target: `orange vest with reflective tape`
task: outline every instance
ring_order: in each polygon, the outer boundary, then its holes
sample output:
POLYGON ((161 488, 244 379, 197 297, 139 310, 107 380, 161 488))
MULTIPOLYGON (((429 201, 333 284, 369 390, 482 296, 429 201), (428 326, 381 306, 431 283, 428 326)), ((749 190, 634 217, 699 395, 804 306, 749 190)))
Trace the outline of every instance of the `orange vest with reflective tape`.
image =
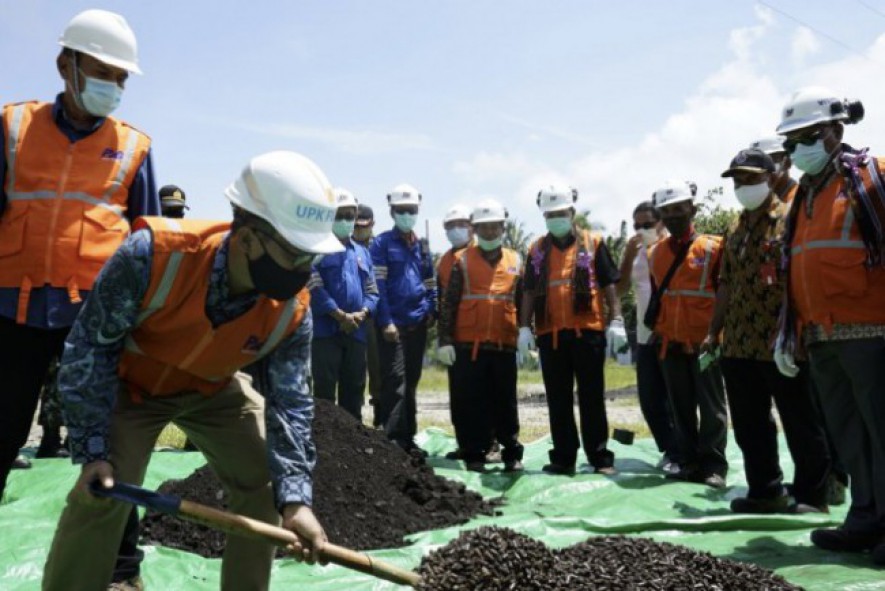
MULTIPOLYGON (((796 311, 799 333, 804 325, 811 323, 820 325, 829 333, 834 324, 885 324, 885 270, 881 267, 867 268, 865 264, 867 253, 848 197, 843 191, 843 177, 838 174, 814 197, 811 219, 806 214, 807 199, 803 199, 800 205, 803 209, 795 215, 796 223, 790 248, 790 294, 796 311)), ((869 187, 873 181, 868 168, 861 168, 864 184, 869 187)), ((885 159, 878 159, 880 169, 885 169, 885 159)))
MULTIPOLYGON (((547 312, 546 317, 535 318, 536 335, 551 333, 555 334, 562 330, 586 330, 605 331, 605 324, 603 313, 603 293, 596 281, 592 281, 590 305, 587 311, 575 312, 572 284, 577 257, 579 240, 583 240, 587 247, 587 251, 590 256, 591 277, 595 277, 595 256, 602 238, 592 234, 586 230, 581 230, 581 235, 566 249, 560 249, 553 245, 548 249, 547 312)), ((530 249, 529 260, 541 246, 542 237, 530 249)), ((554 349, 557 344, 554 337, 554 349)))
POLYGON ((269 353, 284 339, 296 331, 309 307, 309 290, 303 289, 291 300, 280 302, 261 296, 247 313, 214 328, 206 315, 205 308, 211 274, 217 252, 229 228, 228 223, 144 217, 135 221, 135 229, 150 228, 153 238, 153 256, 150 285, 142 303, 137 325, 127 337, 118 372, 120 378, 134 396, 164 396, 196 391, 209 395, 223 388, 238 370, 269 353))
MULTIPOLYGON (((673 342, 691 345, 700 344, 706 337, 713 314, 716 296, 714 281, 715 268, 721 254, 722 240, 719 236, 699 235, 693 242, 685 259, 674 274, 661 300, 660 311, 654 331, 663 338, 665 343, 673 342)), ((649 250, 650 270, 657 286, 661 284, 676 256, 668 238, 654 244, 649 250)))
POLYGON ((460 253, 458 261, 463 277, 463 289, 457 313, 454 337, 455 342, 472 344, 474 348, 474 359, 480 343, 494 343, 500 348, 505 347, 515 348, 517 343, 518 329, 515 300, 515 294, 520 274, 520 257, 515 251, 503 247, 501 258, 494 267, 483 257, 478 246, 470 246, 460 253))
POLYGON ((130 186, 150 147, 150 138, 124 122, 108 117, 96 131, 81 140, 72 143, 58 127, 53 119, 51 103, 26 102, 4 106, 2 116, 7 168, 4 187, 7 197, 6 208, 0 217, 0 287, 21 288, 16 321, 25 323, 30 289, 47 285, 67 289, 72 303, 80 302, 79 289, 90 290, 102 266, 129 233, 129 224, 125 216, 130 186))
POLYGON ((445 294, 451 274, 452 269, 457 259, 464 251, 466 247, 457 249, 451 248, 442 255, 439 260, 437 265, 438 309, 441 310, 444 300, 445 294))

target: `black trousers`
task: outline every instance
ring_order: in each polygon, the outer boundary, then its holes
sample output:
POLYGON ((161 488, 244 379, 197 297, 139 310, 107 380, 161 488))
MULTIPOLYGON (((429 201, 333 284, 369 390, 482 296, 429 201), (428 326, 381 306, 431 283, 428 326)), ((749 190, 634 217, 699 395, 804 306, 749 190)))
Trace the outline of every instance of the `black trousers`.
POLYGON ((340 334, 331 337, 315 338, 312 342, 312 362, 313 392, 315 397, 335 402, 337 392, 337 404, 357 419, 362 420, 363 393, 366 385, 366 344, 348 335, 340 334))
POLYGON ((772 414, 772 402, 776 403, 794 466, 793 495, 797 502, 815 505, 825 505, 827 479, 830 469, 830 456, 823 427, 811 399, 807 367, 795 378, 787 378, 779 372, 774 362, 731 358, 722 358, 721 367, 728 394, 728 402, 735 438, 743 454, 745 472, 749 488, 748 496, 757 499, 771 499, 783 494, 783 475, 779 462, 776 423, 772 414))
POLYGON ((399 341, 391 343, 385 340, 379 330, 378 339, 380 364, 382 375, 382 387, 380 405, 380 418, 388 438, 406 449, 414 446, 414 437, 417 431, 416 408, 416 398, 417 386, 421 376, 427 337, 427 328, 425 323, 408 327, 399 327, 399 341))
POLYGON ((492 432, 502 447, 502 460, 506 462, 523 459, 523 446, 518 442, 519 428, 517 397, 517 377, 516 356, 514 351, 478 350, 476 360, 471 359, 472 346, 457 346, 456 351, 456 360, 449 373, 452 398, 451 409, 457 442, 465 461, 482 461, 489 447, 489 433, 492 432))
POLYGON ((850 477, 852 503, 844 524, 844 528, 855 531, 885 533, 885 339, 881 337, 816 343, 809 346, 811 377, 815 382, 827 428, 831 432, 838 454, 850 477))
POLYGON ((47 330, 20 325, 9 319, 0 317, 0 378, 3 390, 0 400, 0 499, 3 494, 11 467, 21 448, 26 442, 33 420, 42 387, 53 359, 61 355, 69 328, 63 328, 47 330))
POLYGON ((639 344, 637 348, 636 366, 638 399, 641 411, 654 439, 658 449, 673 461, 680 461, 673 418, 665 380, 662 371, 659 358, 659 344, 639 344))
POLYGON ((572 329, 558 332, 558 345, 554 350, 552 334, 541 335, 537 339, 546 394, 553 449, 549 451, 550 462, 570 466, 576 463, 578 450, 581 442, 589 463, 596 468, 611 467, 614 462, 614 454, 607 449, 608 427, 604 396, 604 367, 606 344, 604 333, 583 330, 580 337, 572 329), (574 386, 576 381, 580 422, 580 441, 574 415, 574 386))
POLYGON ((144 558, 144 552, 138 548, 139 532, 139 519, 137 507, 133 506, 125 526, 112 576, 112 582, 121 582, 140 575, 140 565, 144 558))
POLYGON ((661 365, 668 390, 682 463, 688 469, 698 468, 704 475, 718 474, 723 477, 727 475, 728 465, 725 452, 727 436, 727 413, 724 388, 719 364, 714 362, 704 373, 698 368, 698 354, 684 352, 680 343, 669 346, 661 365))

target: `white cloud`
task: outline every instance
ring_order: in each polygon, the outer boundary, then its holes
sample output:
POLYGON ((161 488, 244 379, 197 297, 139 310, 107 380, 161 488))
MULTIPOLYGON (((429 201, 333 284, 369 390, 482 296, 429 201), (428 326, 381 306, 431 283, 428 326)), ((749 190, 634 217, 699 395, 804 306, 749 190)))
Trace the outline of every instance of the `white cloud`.
POLYGON ((791 53, 793 61, 796 65, 802 65, 808 57, 818 53, 821 49, 821 45, 816 35, 809 29, 805 27, 799 27, 793 35, 791 43, 791 53))
MULTIPOLYGON (((512 212, 535 233, 543 231, 543 224, 533 199, 540 185, 552 181, 567 182, 580 190, 579 209, 591 209, 591 220, 603 222, 609 232, 616 232, 622 219, 628 218, 637 203, 648 198, 655 189, 668 178, 683 178, 697 181, 701 194, 717 186, 724 186, 723 205, 737 207, 731 187, 719 176, 735 153, 759 137, 772 134, 778 120, 780 109, 793 89, 806 85, 825 85, 846 96, 861 98, 867 107, 867 117, 861 124, 846 128, 846 141, 859 146, 872 145, 872 152, 885 154, 885 112, 875 107, 885 104, 885 86, 878 82, 885 73, 885 34, 877 39, 864 55, 854 55, 794 69, 788 75, 771 69, 783 65, 779 59, 767 59, 766 50, 776 41, 772 13, 761 7, 756 10, 758 24, 731 32, 729 44, 733 57, 717 71, 713 72, 686 97, 683 108, 666 118, 656 130, 650 131, 633 144, 610 150, 596 149, 556 166, 541 163, 524 154, 480 153, 467 163, 456 163, 454 172, 470 182, 495 183, 505 195, 518 195, 507 202, 512 212)), ((793 37, 794 57, 799 46, 802 59, 813 56, 818 40, 799 29, 793 37)))
POLYGON ((331 145, 344 152, 364 155, 413 150, 433 150, 437 148, 429 136, 415 133, 399 133, 368 130, 348 130, 299 125, 247 125, 242 127, 253 132, 296 140, 309 140, 331 145))

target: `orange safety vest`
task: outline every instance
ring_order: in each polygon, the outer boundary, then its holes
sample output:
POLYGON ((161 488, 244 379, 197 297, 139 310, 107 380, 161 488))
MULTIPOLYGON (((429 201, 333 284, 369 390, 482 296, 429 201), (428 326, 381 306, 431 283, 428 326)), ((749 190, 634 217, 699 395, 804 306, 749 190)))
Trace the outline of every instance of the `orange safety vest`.
POLYGON ((480 343, 494 343, 500 348, 507 347, 516 348, 518 332, 515 297, 521 267, 519 254, 509 248, 503 248, 501 258, 494 267, 483 257, 478 246, 470 246, 458 255, 458 260, 463 276, 463 289, 455 326, 454 340, 458 343, 468 343, 473 344, 472 358, 476 359, 480 343))
POLYGON ((89 290, 103 265, 129 233, 129 224, 125 216, 130 186, 149 150, 150 138, 122 121, 108 117, 96 131, 79 141, 71 142, 53 120, 51 103, 26 102, 4 106, 2 114, 7 169, 4 187, 7 197, 6 209, 0 217, 0 287, 20 289, 16 320, 25 323, 31 288, 47 285, 67 289, 72 303, 80 302, 80 289, 89 290))
POLYGON ((136 327, 127 337, 118 372, 119 377, 136 399, 143 395, 164 396, 196 391, 209 395, 221 390, 238 370, 269 353, 284 339, 299 327, 309 306, 309 292, 306 288, 284 303, 261 296, 248 312, 215 328, 205 314, 207 291, 216 254, 229 228, 229 223, 144 217, 135 221, 135 229, 150 228, 153 238, 153 258, 150 283, 142 304, 136 327))
MULTIPOLYGON (((820 325, 829 333, 834 324, 885 324, 885 270, 881 267, 869 268, 865 265, 867 254, 849 199, 843 189, 843 177, 837 173, 830 182, 814 196, 811 219, 802 211, 796 212, 796 224, 790 249, 790 293, 796 311, 798 335, 808 323, 820 325)), ((868 167, 861 168, 864 185, 871 187, 873 182, 869 172, 873 166, 871 162, 868 167)), ((880 168, 885 167, 885 160, 878 159, 880 168)), ((804 210, 809 202, 803 199, 801 206, 804 210)))
MULTIPOLYGON (((715 266, 721 254, 722 239, 716 236, 700 235, 693 242, 684 260, 674 274, 661 300, 660 311, 654 331, 663 338, 662 356, 665 352, 667 343, 672 341, 690 346, 700 344, 708 333, 714 310, 716 295, 714 284, 715 266)), ((650 270, 657 286, 661 284, 676 256, 668 239, 657 242, 650 249, 650 270)))
MULTIPOLYGON (((574 307, 574 297, 572 284, 578 250, 578 242, 583 240, 591 257, 590 263, 592 271, 591 276, 595 275, 595 257, 602 238, 582 229, 580 234, 572 245, 564 250, 552 245, 548 252, 547 312, 545 317, 535 318, 536 335, 553 333, 553 348, 557 348, 559 330, 575 330, 579 335, 582 330, 605 331, 605 324, 603 313, 603 292, 595 280, 591 286, 590 306, 588 310, 576 313, 574 307)), ((541 248, 542 237, 533 244, 530 250, 529 259, 541 248)))
POLYGON ((466 246, 458 249, 451 248, 442 255, 439 260, 437 266, 438 307, 441 311, 445 294, 451 274, 452 269, 457 259, 464 251, 467 247, 466 246))

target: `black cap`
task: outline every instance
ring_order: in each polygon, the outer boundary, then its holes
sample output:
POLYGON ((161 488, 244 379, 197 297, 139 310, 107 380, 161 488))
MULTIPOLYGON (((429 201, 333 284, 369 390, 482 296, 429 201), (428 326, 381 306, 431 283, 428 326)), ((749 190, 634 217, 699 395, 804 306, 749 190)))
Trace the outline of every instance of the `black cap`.
POLYGON ((175 185, 166 185, 160 188, 159 193, 160 200, 163 207, 182 207, 186 209, 190 209, 187 205, 184 191, 175 185))
POLYGON ((358 204, 357 215, 355 225, 358 226, 366 226, 370 225, 374 220, 374 214, 372 209, 368 206, 363 204, 358 204))
POLYGON ((768 154, 757 148, 743 149, 733 158, 728 169, 721 174, 722 177, 732 177, 739 172, 762 173, 766 172, 771 173, 775 172, 776 168, 774 161, 768 154))

